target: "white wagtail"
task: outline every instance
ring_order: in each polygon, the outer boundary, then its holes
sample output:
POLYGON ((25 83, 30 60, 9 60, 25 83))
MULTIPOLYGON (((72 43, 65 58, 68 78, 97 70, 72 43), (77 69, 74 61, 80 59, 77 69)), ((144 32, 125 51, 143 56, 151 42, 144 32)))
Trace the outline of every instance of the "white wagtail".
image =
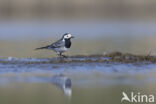
POLYGON ((36 50, 43 49, 49 49, 54 51, 60 56, 66 57, 65 56, 61 54, 66 51, 67 51, 67 48, 68 50, 71 46, 71 40, 70 39, 75 37, 71 35, 72 34, 66 33, 62 36, 62 38, 55 42, 50 45, 44 47, 36 48, 36 50))

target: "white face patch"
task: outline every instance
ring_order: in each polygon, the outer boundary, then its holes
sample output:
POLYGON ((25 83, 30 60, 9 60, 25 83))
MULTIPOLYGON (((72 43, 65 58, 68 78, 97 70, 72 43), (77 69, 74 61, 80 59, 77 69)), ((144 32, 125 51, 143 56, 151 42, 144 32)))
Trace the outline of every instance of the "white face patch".
POLYGON ((64 39, 68 39, 72 37, 72 35, 70 34, 68 34, 64 36, 64 39))

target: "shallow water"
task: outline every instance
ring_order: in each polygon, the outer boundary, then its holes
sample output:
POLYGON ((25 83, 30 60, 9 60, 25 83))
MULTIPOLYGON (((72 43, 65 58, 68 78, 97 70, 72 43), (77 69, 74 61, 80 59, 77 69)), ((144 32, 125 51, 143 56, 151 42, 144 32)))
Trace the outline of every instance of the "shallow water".
MULTIPOLYGON (((0 59, 0 103, 5 104, 38 104, 71 104, 102 104, 106 103, 111 104, 120 104, 121 99, 123 90, 129 94, 132 90, 136 93, 140 92, 143 94, 155 94, 156 90, 154 89, 156 86, 156 64, 152 63, 146 63, 142 62, 138 63, 127 63, 123 64, 118 62, 107 63, 103 62, 99 63, 95 62, 84 63, 84 62, 61 62, 56 63, 59 58, 46 59, 24 58, 16 58, 8 57, 10 58, 0 59)), ((86 58, 71 58, 68 60, 86 60, 86 58)), ((109 59, 103 56, 103 60, 107 60, 109 59)), ((96 60, 96 58, 92 58, 89 60, 96 60)))
POLYGON ((108 54, 106 53, 117 51, 129 53, 149 55, 156 55, 155 41, 156 37, 156 22, 148 23, 138 22, 134 23, 126 22, 98 22, 64 22, 63 23, 49 22, 22 23, 12 22, 8 23, 4 22, 0 24, 0 95, 0 104, 71 104, 121 104, 122 93, 123 91, 129 94, 132 92, 144 94, 151 94, 156 95, 156 64, 151 62, 134 62, 130 63, 116 62, 106 62, 110 59, 107 57, 101 57, 100 60, 95 57, 86 58, 88 57, 72 57, 62 62, 59 58, 50 58, 57 56, 53 51, 53 53, 48 50, 38 51, 34 51, 35 48, 50 44, 58 39, 63 33, 68 32, 72 33, 76 38, 71 42, 73 43, 71 49, 65 54, 70 56, 77 55, 108 54))

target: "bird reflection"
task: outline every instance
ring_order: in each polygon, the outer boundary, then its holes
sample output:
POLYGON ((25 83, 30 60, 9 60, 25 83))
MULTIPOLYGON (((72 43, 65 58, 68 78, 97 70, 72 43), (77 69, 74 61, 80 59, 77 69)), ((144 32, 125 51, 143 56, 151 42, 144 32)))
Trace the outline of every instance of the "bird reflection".
POLYGON ((71 79, 66 76, 62 74, 61 74, 59 75, 52 76, 51 81, 51 82, 62 90, 63 90, 64 94, 70 97, 72 94, 72 87, 71 89, 72 85, 71 79))

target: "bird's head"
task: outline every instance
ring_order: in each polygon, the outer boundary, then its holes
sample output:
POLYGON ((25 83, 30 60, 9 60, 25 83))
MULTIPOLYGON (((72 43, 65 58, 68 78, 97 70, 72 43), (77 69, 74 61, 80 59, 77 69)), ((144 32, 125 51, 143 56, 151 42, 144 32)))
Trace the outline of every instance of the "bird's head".
POLYGON ((69 33, 65 33, 62 38, 63 39, 70 39, 75 37, 73 36, 69 33))

